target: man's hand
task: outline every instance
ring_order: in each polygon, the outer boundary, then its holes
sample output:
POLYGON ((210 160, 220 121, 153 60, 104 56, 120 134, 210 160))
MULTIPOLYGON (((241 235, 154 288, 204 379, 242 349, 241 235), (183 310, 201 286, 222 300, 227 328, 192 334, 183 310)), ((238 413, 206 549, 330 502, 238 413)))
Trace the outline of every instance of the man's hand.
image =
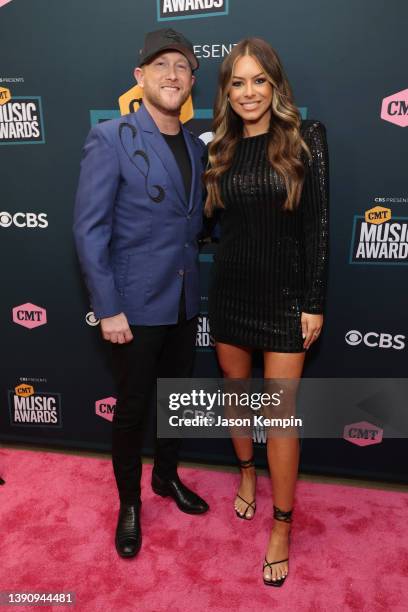
POLYGON ((114 316, 101 319, 101 330, 103 338, 109 342, 122 344, 127 343, 133 340, 133 335, 130 329, 126 315, 123 313, 114 316))
POLYGON ((316 341, 320 334, 323 323, 323 315, 319 314, 311 314, 302 312, 301 316, 301 320, 302 334, 304 341, 303 348, 308 349, 312 343, 316 341))

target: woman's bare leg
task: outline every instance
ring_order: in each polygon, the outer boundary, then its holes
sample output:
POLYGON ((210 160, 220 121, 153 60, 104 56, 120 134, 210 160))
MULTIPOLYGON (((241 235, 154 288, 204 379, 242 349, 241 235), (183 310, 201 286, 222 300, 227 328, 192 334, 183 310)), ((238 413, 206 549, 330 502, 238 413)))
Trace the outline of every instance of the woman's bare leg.
MULTIPOLYGON (((217 357, 225 378, 238 379, 247 379, 251 377, 252 365, 252 354, 251 349, 243 347, 221 343, 216 343, 217 357)), ((255 467, 248 467, 241 470, 241 479, 238 494, 240 497, 236 497, 234 507, 242 516, 245 515, 248 519, 252 518, 254 511, 252 507, 248 508, 246 503, 239 498, 241 497, 250 502, 255 499, 256 480, 255 467)), ((242 461, 246 461, 252 458, 253 452, 253 441, 251 437, 234 437, 232 434, 232 441, 238 459, 242 461)))
MULTIPOLYGON (((269 437, 267 441, 267 449, 268 463, 271 476, 273 492, 273 504, 283 511, 288 511, 293 508, 295 489, 297 479, 299 459, 299 443, 297 435, 293 431, 290 437, 277 436, 269 437)), ((284 353, 264 352, 264 379, 299 379, 302 375, 305 353, 284 353)), ((288 558, 289 546, 288 535, 289 537, 290 523, 274 520, 273 526, 265 558, 270 562, 288 558)), ((266 580, 277 580, 286 575, 288 571, 288 561, 264 569, 264 576, 266 580)), ((294 416, 295 392, 292 398, 288 402, 293 401, 293 406, 286 406, 294 416)))

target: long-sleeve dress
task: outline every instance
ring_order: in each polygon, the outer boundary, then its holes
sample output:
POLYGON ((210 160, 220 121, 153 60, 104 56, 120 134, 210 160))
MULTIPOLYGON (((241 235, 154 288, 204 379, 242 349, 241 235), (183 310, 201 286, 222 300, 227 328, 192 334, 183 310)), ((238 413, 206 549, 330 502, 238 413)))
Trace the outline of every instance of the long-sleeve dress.
POLYGON ((225 207, 220 216, 221 236, 215 259, 214 273, 209 294, 209 312, 211 333, 217 341, 277 352, 303 352, 303 343, 301 325, 301 313, 322 313, 324 305, 328 254, 328 159, 325 128, 319 121, 302 122, 302 135, 311 152, 311 160, 304 153, 305 178, 299 206, 293 211, 284 211, 282 207, 286 197, 286 189, 283 181, 269 164, 267 157, 268 134, 240 139, 230 168, 220 179, 221 196, 225 207))

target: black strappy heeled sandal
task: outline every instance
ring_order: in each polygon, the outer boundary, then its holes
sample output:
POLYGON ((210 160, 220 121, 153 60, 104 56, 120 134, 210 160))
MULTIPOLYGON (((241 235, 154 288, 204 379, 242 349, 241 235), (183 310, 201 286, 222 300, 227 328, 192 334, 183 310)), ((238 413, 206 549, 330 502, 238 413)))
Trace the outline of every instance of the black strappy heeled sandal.
MULTIPOLYGON (((234 509, 238 518, 246 520, 251 520, 254 518, 256 510, 256 502, 255 498, 252 502, 249 502, 238 494, 235 496, 242 500, 247 506, 243 514, 240 514, 238 510, 234 509), (247 517, 247 513, 250 508, 252 508, 253 512, 252 516, 247 517)), ((251 459, 244 461, 238 459, 238 464, 241 470, 255 466, 254 458, 252 455, 251 459)))
MULTIPOLYGON (((275 520, 291 523, 292 521, 292 515, 293 509, 289 511, 282 511, 277 506, 273 506, 274 511, 273 516, 275 520)), ((287 576, 287 574, 281 578, 277 580, 267 580, 263 577, 264 584, 267 586, 281 587, 283 584, 287 576)), ((273 562, 268 562, 265 555, 265 560, 263 566, 262 572, 264 572, 265 568, 268 567, 272 570, 272 565, 281 563, 285 562, 289 560, 288 558, 281 560, 273 562)))

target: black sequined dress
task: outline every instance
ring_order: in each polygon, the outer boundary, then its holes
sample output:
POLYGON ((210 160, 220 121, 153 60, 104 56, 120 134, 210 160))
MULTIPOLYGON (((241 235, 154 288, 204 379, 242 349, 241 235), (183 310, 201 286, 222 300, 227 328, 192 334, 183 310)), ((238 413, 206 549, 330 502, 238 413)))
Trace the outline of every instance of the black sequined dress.
POLYGON ((306 172, 300 204, 293 212, 281 210, 286 196, 285 184, 271 167, 267 159, 267 134, 241 139, 237 147, 231 168, 221 178, 221 195, 225 208, 220 215, 221 235, 215 259, 214 273, 209 292, 209 313, 211 333, 217 341, 278 352, 302 352, 301 312, 322 314, 325 294, 328 247, 328 158, 324 125, 316 121, 303 121, 302 135, 312 154, 312 159, 304 157, 306 172))

